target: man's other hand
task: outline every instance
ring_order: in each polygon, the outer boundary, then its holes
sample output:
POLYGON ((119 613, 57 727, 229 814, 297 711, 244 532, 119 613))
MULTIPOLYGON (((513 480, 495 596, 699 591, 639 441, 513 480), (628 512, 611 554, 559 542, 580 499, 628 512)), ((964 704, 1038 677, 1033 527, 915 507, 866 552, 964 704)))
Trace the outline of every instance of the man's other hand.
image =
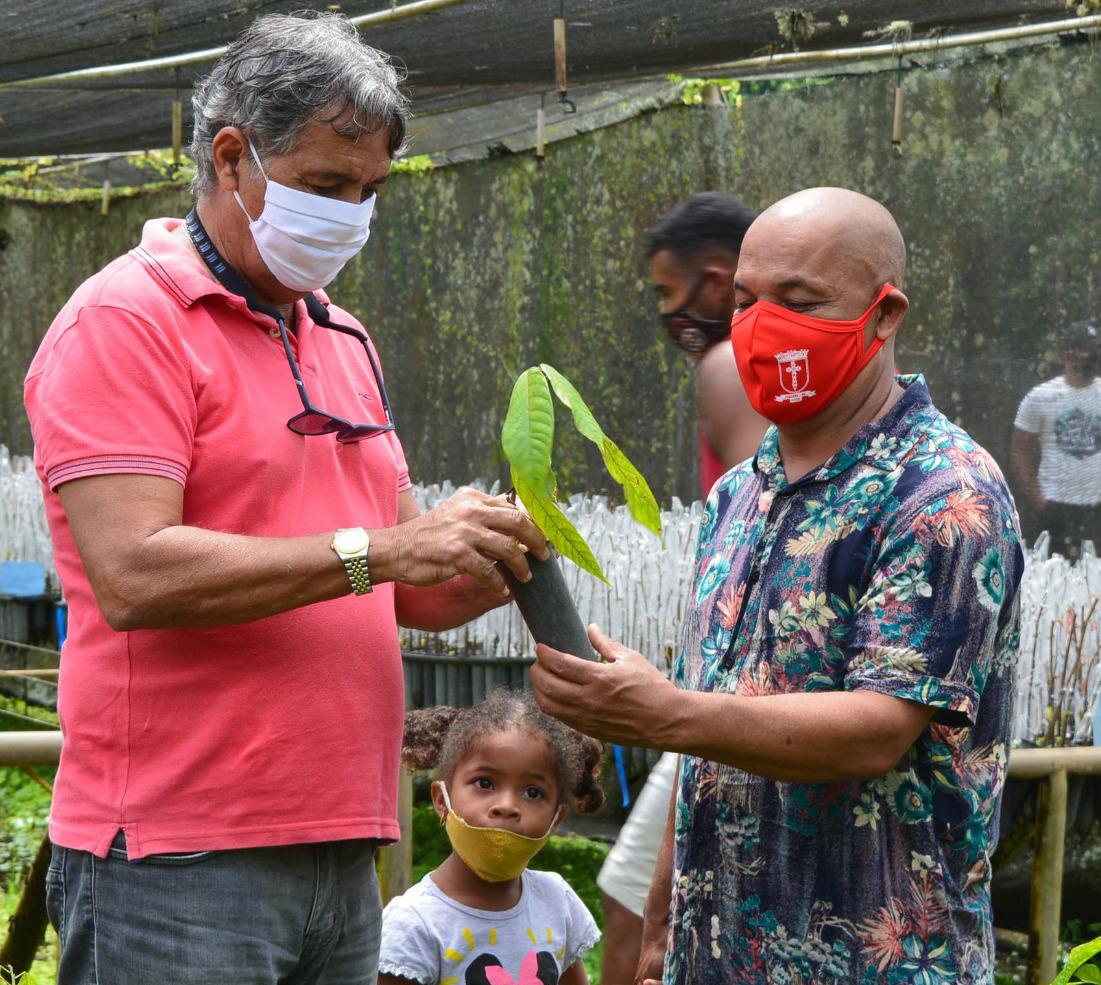
POLYGON ((624 745, 663 748, 662 741, 676 719, 670 700, 677 692, 673 685, 643 656, 607 636, 593 624, 589 629, 589 639, 604 661, 599 663, 566 654, 541 644, 536 647, 537 659, 530 672, 537 701, 543 711, 587 735, 624 745))
POLYGON ((639 962, 634 981, 635 985, 662 985, 664 961, 667 949, 667 932, 659 938, 655 939, 653 934, 648 931, 644 934, 640 952, 639 962))

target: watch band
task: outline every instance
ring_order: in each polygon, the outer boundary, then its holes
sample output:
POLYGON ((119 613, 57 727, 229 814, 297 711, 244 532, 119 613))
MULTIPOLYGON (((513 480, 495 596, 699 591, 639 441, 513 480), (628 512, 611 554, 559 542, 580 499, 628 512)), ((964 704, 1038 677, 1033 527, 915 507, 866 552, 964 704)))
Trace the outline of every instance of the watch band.
POLYGON ((343 564, 355 595, 361 595, 371 593, 373 589, 370 577, 367 557, 362 555, 341 558, 343 564))

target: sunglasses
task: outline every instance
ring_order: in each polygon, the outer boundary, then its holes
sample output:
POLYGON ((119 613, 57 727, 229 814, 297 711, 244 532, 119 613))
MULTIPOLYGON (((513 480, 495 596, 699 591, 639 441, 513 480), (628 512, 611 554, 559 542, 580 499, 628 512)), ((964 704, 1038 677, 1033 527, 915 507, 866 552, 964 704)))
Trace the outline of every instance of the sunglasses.
POLYGON ((200 255, 217 280, 232 293, 242 297, 250 309, 268 315, 276 321, 281 341, 304 409, 286 422, 292 432, 305 436, 317 436, 334 433, 340 443, 352 443, 396 429, 391 407, 379 366, 366 334, 354 328, 333 322, 324 304, 313 294, 305 294, 304 301, 308 312, 315 325, 341 333, 356 339, 362 345, 370 363, 385 416, 385 423, 355 423, 321 409, 312 403, 305 385, 298 362, 294 356, 284 318, 279 310, 258 302, 251 288, 218 252, 193 208, 186 218, 188 232, 200 255))
POLYGON ((385 423, 354 423, 316 407, 310 400, 298 363, 293 354, 283 317, 276 318, 285 354, 293 375, 304 410, 287 421, 287 426, 291 431, 304 436, 315 436, 334 433, 340 443, 354 443, 395 429, 392 411, 379 366, 365 333, 351 327, 332 322, 324 305, 312 294, 305 297, 306 308, 315 325, 348 335, 361 343, 371 365, 385 417, 385 423))

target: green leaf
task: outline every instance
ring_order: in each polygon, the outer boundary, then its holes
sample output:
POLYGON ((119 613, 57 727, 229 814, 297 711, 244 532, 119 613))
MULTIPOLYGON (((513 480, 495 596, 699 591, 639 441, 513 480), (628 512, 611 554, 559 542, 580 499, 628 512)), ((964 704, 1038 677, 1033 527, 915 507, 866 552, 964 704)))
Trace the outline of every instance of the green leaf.
POLYGON ((623 487, 628 507, 635 520, 660 537, 662 529, 659 506, 647 482, 637 469, 611 439, 606 438, 601 448, 605 464, 613 478, 623 487))
POLYGON ((548 364, 540 364, 540 369, 550 382, 558 399, 571 411, 576 427, 581 434, 600 447, 606 439, 605 434, 587 405, 574 386, 560 373, 548 364))
POLYGON ((1067 985, 1072 975, 1096 955, 1101 953, 1101 936, 1072 949, 1063 969, 1051 985, 1067 985))
POLYGON ((553 495, 553 478, 551 470, 551 455, 554 433, 554 413, 552 399, 546 378, 539 369, 532 367, 521 374, 514 387, 502 432, 502 447, 513 471, 521 477, 525 485, 545 496, 553 495))
POLYGON ((1075 973, 1077 977, 1081 982, 1090 983, 1090 985, 1101 985, 1101 971, 1096 964, 1087 964, 1078 968, 1075 973))
POLYGON ((657 535, 661 533, 660 509, 650 488, 642 475, 621 450, 603 431, 589 408, 574 386, 560 373, 548 364, 541 364, 540 368, 550 382, 558 399, 571 411, 575 425, 580 433, 594 443, 600 449, 605 465, 613 479, 623 487, 628 507, 635 520, 657 535))
POLYGON ((512 480, 515 490, 535 523, 561 554, 595 577, 608 584, 600 565, 586 542, 570 521, 559 509, 550 496, 542 495, 525 483, 515 467, 512 471, 512 480))

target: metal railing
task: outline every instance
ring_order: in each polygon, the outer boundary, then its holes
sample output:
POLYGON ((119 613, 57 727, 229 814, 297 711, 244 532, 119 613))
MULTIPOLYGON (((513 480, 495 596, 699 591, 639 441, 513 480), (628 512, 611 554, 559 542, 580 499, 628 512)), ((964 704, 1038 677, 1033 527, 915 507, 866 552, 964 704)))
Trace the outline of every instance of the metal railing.
MULTIPOLYGON (((1016 780, 1033 780, 1041 782, 1036 811, 1036 831, 1029 920, 1029 985, 1043 985, 1054 978, 1057 970, 1067 815, 1067 775, 1101 776, 1101 747, 1073 747, 1050 749, 1017 749, 1010 754, 1007 777, 1016 780)), ((60 731, 0 731, 0 766, 29 766, 57 764, 62 748, 62 737, 60 731)), ((386 850, 380 860, 381 873, 388 896, 396 895, 409 886, 411 872, 410 842, 412 801, 410 780, 403 771, 399 814, 403 836, 401 846, 386 850)))
POLYGON ((42 731, 18 731, 0 732, 0 766, 13 766, 56 765, 59 761, 62 745, 61 731, 51 730, 42 731))
POLYGON ((1028 985, 1045 985, 1053 980, 1057 972, 1067 818, 1068 775, 1101 776, 1101 747, 1069 747, 1048 749, 1019 749, 1012 751, 1009 758, 1008 775, 1010 779, 1041 781, 1037 800, 1035 848, 1031 886, 1029 920, 1028 985))

